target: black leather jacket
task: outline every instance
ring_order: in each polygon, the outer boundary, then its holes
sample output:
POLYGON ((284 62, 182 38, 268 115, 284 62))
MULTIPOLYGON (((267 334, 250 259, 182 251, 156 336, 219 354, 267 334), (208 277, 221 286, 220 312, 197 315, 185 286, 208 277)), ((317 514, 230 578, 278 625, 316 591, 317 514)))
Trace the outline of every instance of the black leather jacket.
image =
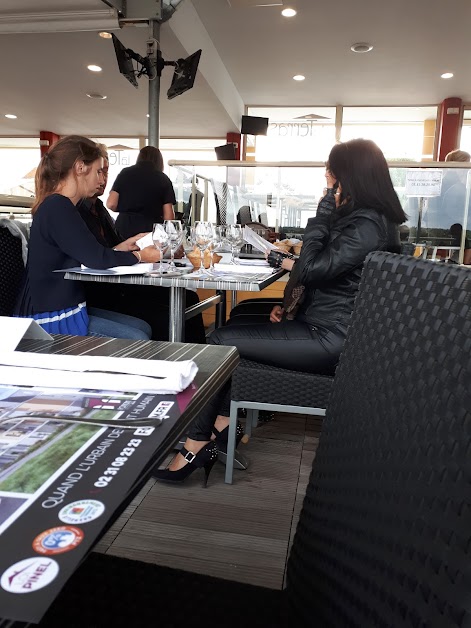
POLYGON ((315 326, 325 327, 344 334, 348 325, 360 279, 365 258, 372 251, 381 250, 399 252, 400 248, 398 225, 388 222, 383 215, 372 209, 356 209, 345 215, 331 214, 319 215, 309 220, 305 232, 299 263, 299 280, 305 287, 304 299, 295 318, 315 326))

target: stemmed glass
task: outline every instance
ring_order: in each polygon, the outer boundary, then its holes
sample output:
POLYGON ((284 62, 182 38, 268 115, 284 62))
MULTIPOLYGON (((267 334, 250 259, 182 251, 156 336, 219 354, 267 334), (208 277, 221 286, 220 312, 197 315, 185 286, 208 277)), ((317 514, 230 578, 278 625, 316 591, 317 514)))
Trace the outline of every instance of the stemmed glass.
POLYGON ((239 264, 238 253, 242 246, 244 241, 242 228, 240 224, 236 224, 234 225, 227 225, 226 229, 225 238, 229 243, 231 247, 231 264, 239 264))
POLYGON ((192 236, 194 243, 200 251, 200 271, 202 274, 206 274, 206 271, 204 267, 204 254, 210 243, 213 237, 213 226, 211 222, 207 221, 197 221, 193 229, 192 236))
POLYGON ((173 272, 177 270, 174 261, 174 255, 176 251, 181 244, 183 240, 184 235, 182 226, 181 221, 177 220, 164 220, 164 226, 165 230, 168 236, 169 242, 170 253, 171 259, 168 268, 169 271, 173 272))
POLYGON ((155 223, 153 226, 153 231, 152 236, 154 245, 160 252, 160 257, 158 271, 162 275, 163 269, 162 262, 164 251, 167 247, 169 243, 169 236, 165 229, 164 225, 160 223, 155 223))
POLYGON ((215 270, 214 265, 214 253, 221 248, 224 243, 225 239, 225 226, 218 226, 213 229, 213 236, 209 247, 210 251, 210 265, 209 272, 213 274, 215 270))

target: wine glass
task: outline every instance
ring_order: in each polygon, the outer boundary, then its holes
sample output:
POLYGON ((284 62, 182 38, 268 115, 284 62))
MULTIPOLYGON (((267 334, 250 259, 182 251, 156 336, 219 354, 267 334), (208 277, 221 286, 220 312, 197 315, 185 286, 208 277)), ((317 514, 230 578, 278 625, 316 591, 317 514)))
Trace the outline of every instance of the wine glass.
POLYGON ((200 271, 202 274, 206 274, 206 271, 204 267, 204 254, 207 248, 211 242, 213 235, 213 226, 211 222, 205 221, 199 221, 195 223, 193 231, 193 236, 194 242, 200 251, 200 257, 201 261, 200 266, 200 271))
POLYGON ((177 220, 164 220, 164 227, 169 239, 169 244, 171 259, 168 268, 169 271, 173 272, 177 270, 174 261, 174 255, 176 251, 182 243, 184 234, 182 226, 181 221, 177 220))
POLYGON ((168 234, 165 229, 164 225, 160 223, 155 223, 153 226, 153 231, 152 236, 154 245, 160 252, 160 258, 158 270, 159 273, 162 274, 163 270, 162 262, 164 251, 167 247, 169 243, 169 238, 168 234))
POLYGON ((210 265, 209 272, 214 274, 214 253, 221 248, 224 243, 225 239, 225 226, 218 226, 213 229, 213 236, 209 248, 211 256, 210 259, 210 265))
POLYGON ((225 238, 229 243, 231 247, 231 264, 238 264, 238 254, 242 246, 244 241, 242 228, 240 224, 235 224, 233 225, 227 225, 226 229, 225 238))

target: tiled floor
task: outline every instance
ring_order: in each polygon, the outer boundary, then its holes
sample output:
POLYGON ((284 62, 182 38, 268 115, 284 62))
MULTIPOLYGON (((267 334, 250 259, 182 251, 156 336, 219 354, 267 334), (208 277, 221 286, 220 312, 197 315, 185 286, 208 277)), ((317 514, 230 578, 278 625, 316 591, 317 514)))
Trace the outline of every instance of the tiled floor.
POLYGON ((293 537, 320 432, 320 419, 310 416, 288 415, 277 414, 274 421, 259 425, 247 446, 241 446, 241 451, 252 462, 247 470, 235 472, 234 485, 226 485, 223 480, 225 467, 218 463, 212 471, 207 490, 201 487, 202 471, 198 470, 181 485, 170 485, 149 481, 132 503, 103 538, 97 547, 97 551, 224 578, 275 588, 282 588, 290 543, 293 537))

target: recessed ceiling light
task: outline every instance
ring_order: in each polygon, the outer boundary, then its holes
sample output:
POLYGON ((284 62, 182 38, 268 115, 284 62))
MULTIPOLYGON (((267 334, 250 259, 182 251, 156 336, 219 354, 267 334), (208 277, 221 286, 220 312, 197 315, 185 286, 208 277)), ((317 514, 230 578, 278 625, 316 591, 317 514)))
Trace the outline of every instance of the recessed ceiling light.
POLYGON ((287 17, 294 17, 297 13, 297 11, 291 8, 286 8, 281 11, 282 16, 287 17))
POLYGON ((149 114, 146 114, 146 117, 149 118, 150 117, 149 114))
POLYGON ((352 45, 351 48, 352 51, 358 53, 363 53, 371 51, 374 47, 370 44, 365 42, 360 42, 352 45))
POLYGON ((305 76, 303 75, 297 75, 293 76, 293 79, 297 81, 301 81, 305 80, 305 76))
POLYGON ((86 96, 92 99, 98 99, 103 100, 107 98, 107 97, 108 96, 97 93, 87 93, 86 96))
POLYGON ((97 65, 91 64, 92 65, 88 65, 87 68, 88 69, 93 72, 101 72, 102 70, 102 68, 101 67, 97 65))
POLYGON ((105 39, 110 39, 112 38, 112 34, 108 32, 104 31, 100 32, 99 31, 99 36, 105 39))
POLYGON ((448 73, 443 73, 440 78, 447 79, 453 78, 454 74, 450 72, 446 72, 448 73))
POLYGON ((5 117, 9 119, 17 119, 17 116, 13 114, 5 114, 5 117))

